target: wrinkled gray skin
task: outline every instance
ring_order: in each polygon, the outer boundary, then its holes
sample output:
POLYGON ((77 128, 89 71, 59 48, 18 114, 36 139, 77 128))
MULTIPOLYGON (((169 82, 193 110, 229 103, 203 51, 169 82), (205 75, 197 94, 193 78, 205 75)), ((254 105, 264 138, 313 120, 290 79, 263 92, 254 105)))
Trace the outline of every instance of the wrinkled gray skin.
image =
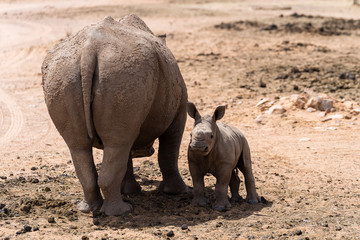
POLYGON ((159 138, 158 160, 163 177, 159 190, 173 194, 184 192, 187 188, 178 171, 178 154, 186 119, 186 110, 187 96, 186 87, 175 59, 167 47, 163 38, 156 37, 141 19, 134 15, 129 15, 117 21, 108 16, 97 24, 89 26, 59 44, 49 51, 42 65, 43 88, 49 113, 56 127, 69 147, 77 175, 83 188, 84 200, 77 206, 80 211, 87 212, 99 209, 107 215, 123 215, 129 213, 133 208, 122 200, 121 193, 131 193, 140 191, 140 187, 133 176, 132 157, 150 156, 154 151, 152 146, 155 139, 159 138), (93 160, 92 147, 103 149, 103 160, 101 170, 98 177, 93 160))
POLYGON ((232 208, 227 196, 228 186, 230 186, 232 202, 237 202, 242 199, 238 192, 239 188, 240 180, 237 174, 237 168, 244 174, 247 194, 246 201, 252 204, 260 203, 260 198, 256 192, 254 177, 252 171, 251 159, 249 145, 243 134, 236 128, 217 121, 223 117, 225 113, 225 106, 221 106, 217 107, 213 115, 206 115, 202 117, 193 103, 188 102, 188 112, 189 116, 195 119, 194 128, 192 131, 190 143, 188 147, 188 157, 189 167, 193 182, 194 192, 194 197, 192 203, 195 205, 205 206, 209 201, 204 197, 204 177, 206 173, 210 173, 216 177, 215 193, 216 201, 214 205, 214 210, 223 211, 232 208))

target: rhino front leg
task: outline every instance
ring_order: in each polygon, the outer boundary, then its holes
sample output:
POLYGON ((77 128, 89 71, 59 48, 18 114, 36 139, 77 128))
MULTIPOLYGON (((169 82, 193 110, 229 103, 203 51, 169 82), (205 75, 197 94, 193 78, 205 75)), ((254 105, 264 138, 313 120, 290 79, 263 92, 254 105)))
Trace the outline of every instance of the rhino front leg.
POLYGON ((76 207, 82 212, 87 213, 91 211, 94 211, 101 207, 103 201, 97 181, 98 176, 93 160, 92 151, 91 146, 87 147, 81 148, 70 147, 70 151, 75 168, 78 177, 82 186, 84 194, 84 200, 79 203, 76 207))
POLYGON ((161 172, 162 172, 163 180, 159 186, 159 190, 169 194, 177 194, 185 192, 188 190, 186 185, 182 179, 179 173, 178 166, 178 159, 180 146, 186 120, 186 103, 181 111, 167 130, 163 135, 159 137, 159 141, 158 160, 161 172))
POLYGON ((121 191, 121 184, 127 170, 128 159, 130 152, 131 146, 124 145, 113 146, 109 147, 104 146, 104 154, 102 166, 101 171, 99 177, 99 185, 103 193, 104 197, 104 202, 102 206, 101 211, 108 215, 126 215, 132 211, 132 206, 122 200, 121 191))
POLYGON ((215 210, 220 211, 225 211, 231 208, 231 205, 228 198, 227 194, 231 176, 232 173, 231 168, 227 167, 228 166, 224 166, 220 169, 219 169, 216 175, 216 179, 217 181, 215 187, 215 195, 216 199, 214 207, 215 210))
POLYGON ((193 192, 194 196, 192 202, 193 205, 201 206, 205 206, 207 205, 209 201, 205 198, 204 193, 204 175, 199 169, 197 165, 192 162, 189 162, 189 168, 193 183, 194 190, 193 192))
POLYGON ((121 193, 124 194, 129 194, 136 193, 141 191, 141 188, 139 184, 135 179, 135 177, 133 171, 133 163, 132 158, 130 155, 129 157, 127 166, 127 170, 124 178, 122 182, 121 189, 121 193))

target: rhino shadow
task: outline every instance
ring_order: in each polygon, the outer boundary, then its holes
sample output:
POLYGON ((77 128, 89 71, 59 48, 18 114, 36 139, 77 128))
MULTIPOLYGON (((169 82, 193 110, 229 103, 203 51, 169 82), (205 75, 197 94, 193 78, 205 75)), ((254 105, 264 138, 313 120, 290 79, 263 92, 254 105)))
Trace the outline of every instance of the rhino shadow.
MULTIPOLYGON (((205 196, 210 200, 208 205, 204 207, 190 205, 193 197, 192 189, 187 193, 176 195, 171 195, 165 194, 157 190, 147 191, 142 191, 138 193, 123 196, 124 200, 132 204, 134 208, 132 213, 126 216, 107 216, 98 212, 94 212, 93 217, 93 223, 98 226, 116 228, 122 229, 127 228, 141 228, 159 226, 159 227, 170 226, 178 226, 179 228, 184 224, 190 227, 199 224, 216 219, 220 216, 226 220, 237 220, 248 217, 260 211, 264 208, 273 206, 271 201, 253 205, 246 203, 244 199, 237 203, 232 203, 232 208, 225 212, 220 212, 213 209, 211 204, 215 202, 214 189, 213 185, 205 188, 205 196)), ((157 186, 161 183, 158 181, 151 180, 145 181, 140 185, 152 184, 157 186)), ((240 192, 244 195, 244 190, 240 192)))

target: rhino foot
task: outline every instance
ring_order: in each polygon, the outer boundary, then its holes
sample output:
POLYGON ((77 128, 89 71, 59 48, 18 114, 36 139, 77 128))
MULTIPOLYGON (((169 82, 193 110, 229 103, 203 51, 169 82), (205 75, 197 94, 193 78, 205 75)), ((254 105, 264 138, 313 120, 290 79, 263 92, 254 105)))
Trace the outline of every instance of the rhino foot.
POLYGON ((227 203, 218 203, 216 202, 213 208, 218 211, 223 212, 229 210, 231 207, 231 205, 229 201, 225 202, 227 203))
POLYGON ((234 195, 236 196, 232 196, 230 200, 231 203, 237 203, 241 201, 242 200, 244 199, 239 195, 234 195))
POLYGON ((100 212, 102 212, 106 214, 104 215, 111 216, 125 216, 131 213, 133 209, 131 205, 131 204, 122 201, 120 202, 116 202, 115 204, 105 203, 102 205, 100 212))
POLYGON ((100 208, 101 207, 101 203, 97 204, 92 204, 90 205, 87 201, 83 200, 81 202, 77 204, 77 209, 82 212, 84 213, 88 213, 92 211, 94 211, 100 208))
POLYGON ((260 197, 256 196, 255 198, 251 198, 247 197, 246 200, 247 203, 252 204, 257 204, 261 202, 261 201, 260 197))
POLYGON ((158 188, 158 190, 168 194, 177 194, 186 193, 190 190, 189 189, 179 176, 179 179, 173 179, 161 182, 158 188))

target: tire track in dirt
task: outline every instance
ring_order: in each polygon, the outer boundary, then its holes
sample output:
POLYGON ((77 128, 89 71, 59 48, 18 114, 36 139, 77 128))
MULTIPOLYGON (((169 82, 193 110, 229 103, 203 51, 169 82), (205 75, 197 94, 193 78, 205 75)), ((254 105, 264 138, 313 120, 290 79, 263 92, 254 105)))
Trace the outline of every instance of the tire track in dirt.
POLYGON ((0 87, 0 100, 3 104, 2 105, 9 110, 10 125, 7 130, 3 136, 0 136, 0 145, 3 146, 9 144, 11 141, 13 139, 18 135, 23 127, 24 123, 24 119, 23 114, 20 108, 17 104, 15 100, 3 90, 0 87))

